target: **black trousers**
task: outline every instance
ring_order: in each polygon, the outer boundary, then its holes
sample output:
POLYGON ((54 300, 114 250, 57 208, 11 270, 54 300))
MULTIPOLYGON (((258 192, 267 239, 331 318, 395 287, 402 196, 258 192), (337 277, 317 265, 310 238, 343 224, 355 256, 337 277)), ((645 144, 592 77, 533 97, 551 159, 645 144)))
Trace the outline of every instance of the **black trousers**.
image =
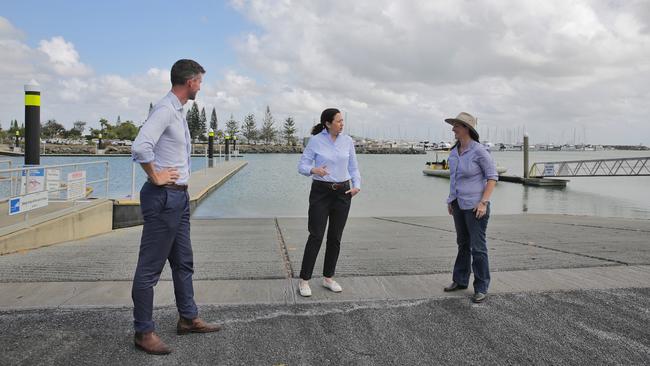
POLYGON ((305 248, 300 276, 304 280, 309 280, 312 276, 315 263, 324 237, 326 226, 328 226, 323 274, 324 277, 333 277, 334 275, 339 254, 342 235, 347 219, 351 203, 351 195, 344 193, 351 188, 348 183, 336 190, 332 189, 331 184, 321 182, 313 180, 309 200, 308 225, 309 236, 305 248))

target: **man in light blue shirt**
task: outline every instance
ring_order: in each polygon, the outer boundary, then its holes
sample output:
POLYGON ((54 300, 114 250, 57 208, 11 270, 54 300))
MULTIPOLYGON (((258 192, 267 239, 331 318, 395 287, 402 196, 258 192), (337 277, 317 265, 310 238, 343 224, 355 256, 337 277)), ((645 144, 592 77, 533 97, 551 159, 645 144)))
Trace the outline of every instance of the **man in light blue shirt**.
POLYGON ((153 172, 161 174, 159 183, 174 183, 180 185, 187 185, 190 173, 191 140, 188 126, 183 114, 183 106, 176 95, 171 91, 152 108, 147 119, 141 128, 132 146, 133 161, 143 164, 153 163, 153 172), (170 178, 168 182, 162 181, 165 171, 176 172, 178 176, 174 178, 170 178))
POLYGON ((134 277, 132 291, 134 310, 135 346, 151 354, 168 354, 172 350, 154 333, 155 325, 152 319, 154 288, 167 260, 170 264, 179 318, 177 325, 177 334, 214 332, 220 330, 220 325, 209 324, 198 318, 198 310, 194 300, 192 277, 193 273, 193 257, 190 236, 190 215, 187 185, 189 180, 191 150, 189 129, 183 114, 183 105, 189 100, 194 100, 199 90, 205 70, 197 62, 190 60, 178 60, 171 69, 172 90, 154 107, 140 130, 132 148, 133 160, 140 163, 149 178, 140 191, 140 203, 144 222, 137 266, 134 277))

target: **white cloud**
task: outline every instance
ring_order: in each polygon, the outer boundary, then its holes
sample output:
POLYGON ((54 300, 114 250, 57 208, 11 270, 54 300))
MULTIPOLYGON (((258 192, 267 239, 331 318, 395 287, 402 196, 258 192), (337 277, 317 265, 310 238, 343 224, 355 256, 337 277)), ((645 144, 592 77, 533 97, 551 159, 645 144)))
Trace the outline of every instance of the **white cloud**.
POLYGON ((67 42, 61 37, 57 36, 48 41, 49 40, 41 40, 39 43, 39 50, 43 52, 47 55, 52 66, 57 73, 62 76, 82 76, 91 74, 93 72, 90 68, 79 61, 79 55, 71 42, 67 42))
POLYGON ((255 95, 259 93, 259 91, 255 80, 246 76, 240 74, 232 70, 230 70, 225 73, 224 79, 217 84, 217 88, 221 90, 227 90, 231 94, 237 96, 250 96, 255 95))
POLYGON ((73 102, 77 102, 81 100, 84 94, 86 94, 90 86, 87 82, 78 78, 72 78, 58 81, 61 87, 59 95, 63 101, 73 102))
POLYGON ((257 74, 264 75, 266 96, 259 104, 269 103, 275 110, 296 115, 298 123, 309 123, 326 107, 333 105, 346 109, 353 133, 356 123, 375 127, 375 135, 382 135, 399 125, 403 134, 422 136, 446 127, 441 120, 462 110, 476 114, 484 128, 513 129, 525 126, 537 139, 561 138, 561 129, 589 127, 591 142, 637 143, 640 135, 650 144, 650 127, 644 122, 650 107, 644 98, 650 93, 650 7, 647 1, 547 1, 543 2, 501 1, 417 1, 397 2, 389 0, 327 1, 287 1, 240 0, 231 4, 259 28, 258 32, 243 34, 237 46, 242 62, 257 74), (632 130, 612 133, 613 121, 624 119, 632 130))

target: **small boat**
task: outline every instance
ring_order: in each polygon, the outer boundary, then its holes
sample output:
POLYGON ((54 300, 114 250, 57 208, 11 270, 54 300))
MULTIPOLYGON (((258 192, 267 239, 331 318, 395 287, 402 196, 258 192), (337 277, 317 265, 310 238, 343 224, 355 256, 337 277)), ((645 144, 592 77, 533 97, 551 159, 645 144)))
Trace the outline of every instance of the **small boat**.
MULTIPOLYGON (((433 176, 445 178, 450 178, 450 172, 448 164, 449 152, 448 150, 446 151, 436 151, 435 156, 436 160, 432 162, 426 162, 426 166, 423 170, 423 174, 430 176, 433 176)), ((497 164, 497 173, 500 175, 507 172, 507 168, 504 167, 497 164)))

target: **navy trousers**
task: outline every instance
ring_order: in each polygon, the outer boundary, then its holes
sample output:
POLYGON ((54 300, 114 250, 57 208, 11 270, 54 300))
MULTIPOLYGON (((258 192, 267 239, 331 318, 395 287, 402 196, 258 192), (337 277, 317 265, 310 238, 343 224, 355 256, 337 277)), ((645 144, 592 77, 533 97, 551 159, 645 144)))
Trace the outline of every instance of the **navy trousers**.
POLYGON ((153 308, 154 287, 157 283, 166 261, 169 261, 172 273, 176 303, 179 314, 184 318, 193 319, 199 315, 194 299, 192 278, 193 272, 193 256, 190 238, 190 223, 189 196, 187 192, 156 186, 147 182, 143 186, 140 192, 140 200, 144 223, 137 266, 133 280, 132 297, 134 304, 134 327, 136 332, 148 332, 156 329, 152 318, 153 308))
POLYGON ((489 202, 486 213, 481 219, 477 219, 475 213, 472 209, 466 210, 461 210, 456 200, 452 204, 453 215, 457 236, 458 252, 453 271, 453 282, 463 286, 468 286, 470 274, 473 270, 474 276, 474 291, 486 294, 488 290, 490 279, 487 244, 486 241, 486 232, 490 211, 489 202))

